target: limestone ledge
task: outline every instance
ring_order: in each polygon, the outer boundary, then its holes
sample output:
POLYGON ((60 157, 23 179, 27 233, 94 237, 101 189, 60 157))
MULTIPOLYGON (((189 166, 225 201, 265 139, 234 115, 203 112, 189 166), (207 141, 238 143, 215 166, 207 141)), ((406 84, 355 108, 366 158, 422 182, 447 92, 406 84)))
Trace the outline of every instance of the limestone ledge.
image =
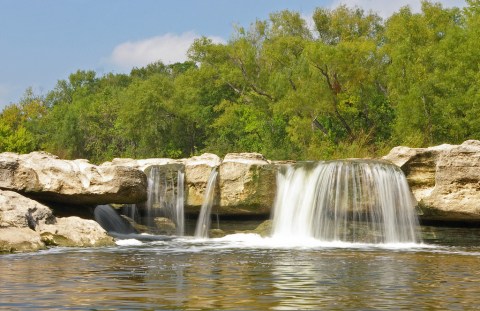
POLYGON ((459 145, 442 145, 424 148, 395 147, 383 158, 399 166, 405 174, 414 195, 418 202, 419 218, 425 222, 447 222, 480 223, 480 140, 469 140, 459 145))
MULTIPOLYGON (((70 207, 69 215, 76 215, 70 211, 100 204, 117 203, 144 203, 147 196, 147 172, 154 166, 159 166, 166 170, 183 172, 185 179, 185 207, 187 213, 197 213, 200 209, 209 175, 214 169, 218 171, 216 194, 213 210, 220 215, 237 216, 245 215, 268 216, 272 208, 276 189, 276 174, 280 167, 294 163, 293 161, 271 161, 257 153, 229 153, 223 159, 213 154, 205 154, 185 159, 115 159, 97 166, 90 163, 86 160, 63 160, 53 155, 43 152, 34 152, 24 155, 9 153, 0 153, 0 189, 16 192, 27 198, 50 205, 70 207)), ((455 221, 480 223, 480 141, 470 140, 458 145, 442 145, 426 148, 395 147, 383 159, 400 167, 405 174, 414 195, 418 202, 419 215, 422 220, 441 221, 455 221)), ((0 228, 9 227, 1 224, 13 216, 4 216, 0 218, 0 228)))

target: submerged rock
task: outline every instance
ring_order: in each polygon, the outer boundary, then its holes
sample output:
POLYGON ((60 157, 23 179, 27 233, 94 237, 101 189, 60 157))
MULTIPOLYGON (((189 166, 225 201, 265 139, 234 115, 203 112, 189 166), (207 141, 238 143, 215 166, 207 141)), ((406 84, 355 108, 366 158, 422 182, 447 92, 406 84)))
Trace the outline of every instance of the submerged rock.
POLYGON ((88 204, 123 203, 134 203, 144 201, 146 197, 146 175, 141 171, 132 167, 108 164, 99 166, 91 164, 86 160, 63 160, 46 152, 35 152, 21 155, 9 152, 0 154, 0 189, 12 190, 40 200, 73 204, 77 205, 88 204))
POLYGON ((175 223, 171 220, 167 218, 163 217, 156 217, 154 218, 155 228, 155 234, 168 235, 174 235, 176 232, 176 227, 175 223))
POLYGON ((210 238, 221 238, 227 235, 228 234, 224 231, 220 229, 210 229, 208 232, 209 239, 210 238))
POLYGON ((414 195, 419 203, 420 213, 420 218, 425 221, 447 221, 480 222, 480 141, 470 140, 458 145, 443 145, 426 148, 417 148, 399 147, 393 148, 389 154, 383 158, 399 166, 404 172, 414 195))
POLYGON ((273 227, 273 222, 271 219, 267 219, 269 220, 266 220, 256 227, 253 231, 253 233, 259 234, 260 236, 265 237, 271 236, 273 227))

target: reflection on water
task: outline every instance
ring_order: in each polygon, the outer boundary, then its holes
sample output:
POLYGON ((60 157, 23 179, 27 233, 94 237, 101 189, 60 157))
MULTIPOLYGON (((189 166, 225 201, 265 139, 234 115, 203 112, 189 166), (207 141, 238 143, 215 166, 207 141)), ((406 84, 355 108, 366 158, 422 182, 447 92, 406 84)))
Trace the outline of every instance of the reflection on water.
MULTIPOLYGON (((460 246, 446 245, 396 249, 368 246, 305 245, 297 247, 279 247, 269 240, 244 236, 233 238, 204 241, 183 239, 165 242, 151 242, 140 245, 122 246, 92 250, 80 249, 55 249, 34 254, 8 255, 0 256, 0 309, 115 310, 190 310, 209 309, 256 310, 329 309, 343 310, 376 309, 422 309, 426 310, 473 309, 478 305, 480 274, 480 236, 477 229, 469 229, 470 243, 459 243, 460 246)), ((434 232, 437 240, 443 235, 451 237, 455 230, 445 229, 434 232)), ((457 232, 461 238, 465 233, 457 232)))

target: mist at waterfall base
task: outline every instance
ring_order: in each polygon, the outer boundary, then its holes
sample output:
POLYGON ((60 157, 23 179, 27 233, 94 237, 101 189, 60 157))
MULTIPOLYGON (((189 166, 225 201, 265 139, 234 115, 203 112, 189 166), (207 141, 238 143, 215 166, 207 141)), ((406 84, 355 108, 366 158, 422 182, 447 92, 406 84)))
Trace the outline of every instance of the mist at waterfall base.
MULTIPOLYGON (((53 248, 33 254, 14 254, 0 256, 0 309, 19 310, 293 310, 474 310, 478 305, 480 274, 480 228, 456 228, 418 227, 415 219, 399 217, 403 207, 411 204, 409 196, 391 188, 396 184, 402 189, 405 185, 402 173, 381 163, 340 161, 287 166, 278 173, 278 191, 272 219, 274 226, 272 236, 266 237, 247 232, 259 225, 260 221, 219 221, 220 228, 229 234, 221 238, 201 238, 175 234, 162 241, 159 236, 130 233, 118 239, 118 246, 97 248, 53 248)), ((150 198, 157 208, 176 208, 177 198, 182 195, 176 180, 183 182, 176 171, 166 174, 159 167, 159 172, 176 182, 166 182, 168 202, 162 203, 150 198)), ((103 217, 113 212, 113 230, 119 230, 117 221, 138 218, 139 211, 130 207, 122 217, 108 205, 96 211, 103 217)), ((175 212, 151 211, 153 215, 174 215, 175 212)), ((215 188, 212 180, 211 194, 215 188)))

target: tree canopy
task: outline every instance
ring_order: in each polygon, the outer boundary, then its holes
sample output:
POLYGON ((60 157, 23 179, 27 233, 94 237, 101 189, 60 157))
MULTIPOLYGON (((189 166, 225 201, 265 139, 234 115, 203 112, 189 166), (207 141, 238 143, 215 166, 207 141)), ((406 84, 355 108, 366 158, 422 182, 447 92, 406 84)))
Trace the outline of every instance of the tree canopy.
POLYGON ((375 156, 396 145, 402 144, 417 147, 443 143, 459 143, 468 139, 480 139, 480 0, 468 0, 465 8, 444 8, 439 3, 423 2, 420 14, 405 6, 386 20, 373 13, 343 6, 333 9, 318 8, 313 15, 313 25, 308 24, 299 13, 290 11, 273 12, 268 20, 257 20, 247 28, 237 27, 227 44, 218 44, 204 37, 195 41, 189 49, 189 61, 168 65, 157 62, 142 68, 135 68, 128 74, 108 74, 99 77, 94 71, 79 70, 57 84, 54 89, 43 95, 35 95, 29 88, 19 102, 6 107, 0 114, 0 151, 29 152, 35 150, 45 150, 66 158, 86 158, 97 163, 117 157, 186 157, 205 152, 212 152, 221 155, 230 152, 259 152, 272 159, 322 159, 375 156))

